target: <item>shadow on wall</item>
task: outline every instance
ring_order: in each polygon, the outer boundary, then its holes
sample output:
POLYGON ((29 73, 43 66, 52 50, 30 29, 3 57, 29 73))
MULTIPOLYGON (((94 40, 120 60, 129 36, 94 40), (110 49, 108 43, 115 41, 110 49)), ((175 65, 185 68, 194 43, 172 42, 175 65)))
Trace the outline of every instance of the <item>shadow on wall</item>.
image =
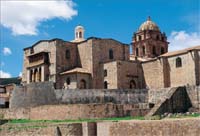
POLYGON ((178 88, 173 88, 167 93, 166 97, 165 97, 158 102, 150 112, 148 115, 161 115, 165 113, 184 113, 188 111, 192 106, 191 99, 190 99, 186 89, 186 87, 176 87, 178 88))

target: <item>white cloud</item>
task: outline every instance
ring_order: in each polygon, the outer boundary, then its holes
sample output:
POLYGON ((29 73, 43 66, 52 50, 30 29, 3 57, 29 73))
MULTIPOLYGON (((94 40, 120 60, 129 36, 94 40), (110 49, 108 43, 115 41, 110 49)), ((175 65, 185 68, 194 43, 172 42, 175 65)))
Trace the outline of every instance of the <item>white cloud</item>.
POLYGON ((77 15, 77 11, 74 8, 75 4, 73 1, 69 0, 65 1, 61 0, 57 1, 32 1, 26 0, 28 1, 22 1, 17 0, 13 1, 1 1, 1 25, 12 30, 13 35, 36 35, 38 31, 37 26, 43 21, 49 20, 54 18, 58 18, 62 19, 67 20, 71 19, 73 16, 77 15))
POLYGON ((200 45, 200 34, 196 32, 187 33, 186 31, 172 31, 171 35, 170 33, 169 39, 168 41, 170 42, 169 46, 169 50, 171 51, 178 50, 194 46, 200 45))
POLYGON ((19 75, 19 77, 22 77, 22 72, 20 72, 19 75))
POLYGON ((11 55, 12 53, 11 49, 7 47, 4 47, 3 50, 3 54, 6 55, 11 55))
POLYGON ((10 78, 11 76, 11 74, 3 71, 1 69, 0 72, 0 78, 10 78))

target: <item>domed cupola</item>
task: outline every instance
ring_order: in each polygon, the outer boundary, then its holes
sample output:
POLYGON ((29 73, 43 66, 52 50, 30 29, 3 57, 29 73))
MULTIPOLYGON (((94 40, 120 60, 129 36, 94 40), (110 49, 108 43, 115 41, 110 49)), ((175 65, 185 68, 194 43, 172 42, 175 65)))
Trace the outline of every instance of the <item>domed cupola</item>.
POLYGON ((146 21, 140 26, 138 31, 140 32, 146 30, 146 31, 150 30, 155 31, 160 31, 158 26, 152 21, 151 20, 150 15, 147 20, 148 21, 146 21))
POLYGON ((167 38, 165 34, 166 33, 161 33, 161 32, 158 26, 153 21, 152 22, 150 17, 148 17, 147 21, 141 24, 137 32, 133 34, 132 47, 133 51, 133 55, 137 57, 148 58, 153 58, 163 54, 167 52, 168 52, 168 45, 167 38))

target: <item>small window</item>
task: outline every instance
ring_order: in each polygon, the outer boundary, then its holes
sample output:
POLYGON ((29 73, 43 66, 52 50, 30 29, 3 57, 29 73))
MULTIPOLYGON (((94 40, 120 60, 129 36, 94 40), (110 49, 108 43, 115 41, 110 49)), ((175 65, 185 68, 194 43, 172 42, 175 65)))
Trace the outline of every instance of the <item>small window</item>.
POLYGON ((107 81, 104 81, 104 89, 107 89, 108 88, 108 84, 107 81))
POLYGON ((143 55, 145 55, 145 46, 143 46, 142 50, 143 48, 143 55))
POLYGON ((69 77, 66 79, 67 86, 68 85, 70 85, 71 81, 69 77))
POLYGON ((158 34, 156 37, 157 40, 160 40, 160 36, 158 34))
POLYGON ((139 34, 138 38, 140 42, 142 39, 142 38, 139 34))
POLYGON ((82 38, 82 32, 79 32, 79 38, 82 38))
POLYGON ((30 54, 33 54, 34 53, 34 49, 32 47, 30 50, 30 54))
POLYGON ((86 82, 83 78, 80 82, 80 89, 86 89, 86 82))
POLYGON ((66 50, 66 59, 70 59, 70 50, 66 50))
POLYGON ((108 76, 107 75, 107 70, 104 70, 104 77, 108 76))
POLYGON ((136 84, 134 80, 131 80, 130 83, 130 89, 135 89, 136 88, 136 84))
POLYGON ((153 46, 153 55, 156 55, 156 48, 157 47, 153 46))
POLYGON ((136 56, 140 55, 139 54, 138 48, 136 48, 136 56))
POLYGON ((163 36, 162 39, 163 42, 165 40, 163 36))
POLYGON ((164 47, 161 47, 161 54, 164 54, 165 52, 164 47))
POLYGON ((179 68, 177 67, 182 67, 182 60, 179 56, 177 59, 176 57, 176 67, 179 68))
POLYGON ((109 59, 113 59, 114 58, 113 51, 111 48, 109 51, 109 59))

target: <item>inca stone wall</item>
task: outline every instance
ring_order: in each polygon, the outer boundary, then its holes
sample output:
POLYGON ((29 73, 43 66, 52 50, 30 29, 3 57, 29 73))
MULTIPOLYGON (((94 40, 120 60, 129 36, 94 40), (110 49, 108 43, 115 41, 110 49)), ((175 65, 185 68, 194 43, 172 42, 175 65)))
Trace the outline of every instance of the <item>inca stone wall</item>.
POLYGON ((77 104, 57 105, 46 105, 29 108, 8 109, 6 110, 1 111, 1 109, 0 108, 0 113, 3 115, 4 119, 23 119, 44 120, 67 120, 88 119, 101 118, 116 117, 137 116, 145 116, 149 111, 149 105, 145 103, 135 104, 118 104, 109 103, 105 104, 77 104))
POLYGON ((146 89, 139 90, 139 89, 132 90, 126 89, 119 89, 107 90, 99 89, 95 89, 75 90, 77 89, 69 90, 65 90, 61 89, 55 90, 53 86, 53 83, 49 82, 45 82, 47 83, 38 83, 26 85, 27 86, 16 87, 14 91, 13 92, 10 102, 10 107, 12 108, 29 107, 33 107, 42 105, 61 104, 77 104, 98 103, 107 103, 111 102, 115 104, 130 104, 147 103, 148 101, 148 93, 146 89))
POLYGON ((97 123, 97 136, 199 136, 200 132, 200 119, 198 118, 194 119, 179 119, 159 120, 155 120, 135 121, 137 120, 130 121, 110 122, 101 122, 97 123))

